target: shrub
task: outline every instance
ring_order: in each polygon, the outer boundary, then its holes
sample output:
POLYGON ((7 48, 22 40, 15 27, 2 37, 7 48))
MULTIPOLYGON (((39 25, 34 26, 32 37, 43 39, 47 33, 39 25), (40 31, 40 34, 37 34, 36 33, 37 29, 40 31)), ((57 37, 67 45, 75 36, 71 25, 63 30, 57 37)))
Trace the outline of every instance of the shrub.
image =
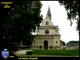
POLYGON ((32 55, 32 51, 28 51, 27 50, 26 55, 32 55))

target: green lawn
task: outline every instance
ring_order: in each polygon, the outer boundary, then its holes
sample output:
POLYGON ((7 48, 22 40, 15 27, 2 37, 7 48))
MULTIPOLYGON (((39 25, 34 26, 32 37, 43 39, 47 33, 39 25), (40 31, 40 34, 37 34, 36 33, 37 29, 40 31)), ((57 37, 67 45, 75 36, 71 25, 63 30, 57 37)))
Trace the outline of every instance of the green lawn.
POLYGON ((79 50, 34 50, 32 53, 34 54, 41 55, 79 55, 79 50))
POLYGON ((54 56, 79 56, 79 50, 33 50, 32 53, 32 55, 20 54, 16 54, 17 56, 22 57, 22 56, 25 57, 29 56, 30 57, 35 57, 33 56, 37 57, 41 57, 45 56, 43 57, 51 56, 49 57, 54 56))

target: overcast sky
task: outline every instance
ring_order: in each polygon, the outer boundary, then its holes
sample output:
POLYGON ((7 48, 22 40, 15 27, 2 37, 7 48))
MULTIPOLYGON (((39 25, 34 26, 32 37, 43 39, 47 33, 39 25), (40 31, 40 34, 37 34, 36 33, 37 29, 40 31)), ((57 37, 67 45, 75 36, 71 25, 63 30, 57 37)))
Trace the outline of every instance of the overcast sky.
POLYGON ((66 42, 70 41, 71 40, 79 40, 79 37, 75 27, 76 27, 76 25, 74 21, 73 26, 70 26, 70 22, 71 21, 67 20, 67 12, 64 7, 64 6, 59 5, 59 2, 57 1, 41 1, 43 5, 42 4, 41 13, 43 16, 43 20, 45 18, 47 13, 48 7, 50 4, 50 8, 52 16, 51 18, 53 18, 51 20, 54 26, 55 25, 59 25, 57 26, 61 29, 58 29, 61 31, 59 31, 61 35, 61 40, 65 41, 66 42))

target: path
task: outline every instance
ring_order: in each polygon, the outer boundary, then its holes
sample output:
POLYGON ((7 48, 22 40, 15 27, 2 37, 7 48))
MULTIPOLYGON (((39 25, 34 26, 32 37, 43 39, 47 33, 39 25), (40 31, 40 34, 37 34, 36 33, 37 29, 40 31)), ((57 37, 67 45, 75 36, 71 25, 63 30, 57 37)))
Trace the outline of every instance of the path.
POLYGON ((31 50, 20 50, 15 53, 16 54, 26 54, 27 51, 33 51, 31 50))

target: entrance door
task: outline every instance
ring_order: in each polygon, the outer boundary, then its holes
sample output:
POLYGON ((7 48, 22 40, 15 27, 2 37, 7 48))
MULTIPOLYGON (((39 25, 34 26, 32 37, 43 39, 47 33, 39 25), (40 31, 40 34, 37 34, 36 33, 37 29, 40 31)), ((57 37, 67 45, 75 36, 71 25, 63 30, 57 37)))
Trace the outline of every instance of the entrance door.
POLYGON ((46 39, 44 42, 44 49, 48 49, 48 41, 46 39))

